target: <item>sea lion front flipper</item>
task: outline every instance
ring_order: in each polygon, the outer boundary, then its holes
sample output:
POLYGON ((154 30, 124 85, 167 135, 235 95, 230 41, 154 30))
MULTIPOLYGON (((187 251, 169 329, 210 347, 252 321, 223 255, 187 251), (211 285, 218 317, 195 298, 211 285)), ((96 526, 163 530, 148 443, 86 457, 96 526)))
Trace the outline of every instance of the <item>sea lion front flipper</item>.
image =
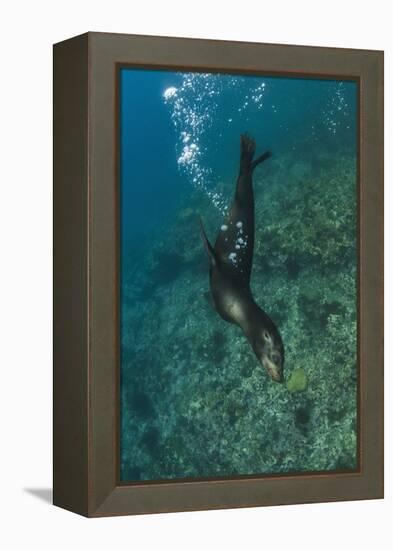
POLYGON ((199 218, 200 224, 201 236, 206 250, 209 257, 210 261, 213 266, 217 265, 217 257, 215 252, 211 244, 208 239, 205 231, 203 225, 201 217, 199 218))

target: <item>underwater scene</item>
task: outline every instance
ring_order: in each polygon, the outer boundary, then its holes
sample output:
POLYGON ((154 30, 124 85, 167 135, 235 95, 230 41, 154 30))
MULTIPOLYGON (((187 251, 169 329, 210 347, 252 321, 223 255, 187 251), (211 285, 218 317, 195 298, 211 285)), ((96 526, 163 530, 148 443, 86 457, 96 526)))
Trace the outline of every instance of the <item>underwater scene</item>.
POLYGON ((289 474, 357 470, 357 213, 358 85, 356 81, 272 76, 135 69, 120 68, 119 104, 120 160, 120 478, 122 482, 289 474))

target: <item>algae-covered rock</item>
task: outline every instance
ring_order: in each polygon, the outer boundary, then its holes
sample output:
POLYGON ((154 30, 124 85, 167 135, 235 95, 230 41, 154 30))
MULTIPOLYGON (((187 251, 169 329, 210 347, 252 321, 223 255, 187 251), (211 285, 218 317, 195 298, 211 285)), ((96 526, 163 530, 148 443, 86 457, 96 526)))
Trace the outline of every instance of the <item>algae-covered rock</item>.
POLYGON ((288 391, 292 393, 304 391, 307 387, 308 381, 306 373, 303 368, 299 368, 294 370, 291 375, 286 384, 288 391))
POLYGON ((195 214, 194 210, 193 209, 189 207, 184 207, 186 208, 181 209, 178 214, 178 219, 181 221, 187 221, 191 219, 195 214))
MULTIPOLYGON (((255 194, 255 238, 253 292, 277 326, 283 338, 288 369, 285 384, 279 387, 269 379, 243 335, 204 305, 203 294, 209 289, 208 264, 199 235, 198 214, 202 215, 208 234, 213 240, 224 218, 200 192, 179 200, 179 216, 171 217, 151 235, 150 248, 130 252, 130 269, 122 269, 124 294, 129 301, 122 300, 122 480, 172 479, 319 471, 357 468, 356 395, 357 391, 356 344, 357 325, 356 304, 356 161, 335 153, 322 162, 316 150, 312 173, 299 174, 306 167, 296 166, 292 175, 292 166, 304 160, 298 153, 280 157, 281 166, 271 165, 270 172, 255 171, 255 184, 261 183, 255 194)), ((228 178, 228 194, 233 192, 234 181, 228 178)))

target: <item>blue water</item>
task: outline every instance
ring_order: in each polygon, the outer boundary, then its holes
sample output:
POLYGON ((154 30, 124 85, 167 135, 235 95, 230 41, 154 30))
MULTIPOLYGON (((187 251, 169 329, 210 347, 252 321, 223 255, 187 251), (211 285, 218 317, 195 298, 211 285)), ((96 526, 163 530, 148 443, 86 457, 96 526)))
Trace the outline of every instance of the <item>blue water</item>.
POLYGON ((357 83, 348 81, 139 70, 126 68, 121 71, 120 101, 121 277, 121 475, 122 481, 208 477, 351 469, 357 468, 356 269, 357 83), (263 372, 239 328, 224 322, 202 297, 208 288, 208 266, 199 234, 198 219, 200 214, 213 241, 231 202, 239 168, 239 137, 246 131, 256 140, 258 154, 268 148, 274 156, 255 171, 254 182, 256 201, 256 241, 252 282, 254 298, 276 322, 286 346, 285 384, 274 384, 263 372))

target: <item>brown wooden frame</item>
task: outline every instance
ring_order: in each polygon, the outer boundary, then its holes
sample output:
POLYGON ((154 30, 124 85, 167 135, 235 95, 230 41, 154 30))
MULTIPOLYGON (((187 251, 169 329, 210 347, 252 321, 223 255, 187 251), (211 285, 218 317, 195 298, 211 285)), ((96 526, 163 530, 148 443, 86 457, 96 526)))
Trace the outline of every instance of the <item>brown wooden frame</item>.
POLYGON ((131 514, 378 498, 383 498, 383 52, 373 51, 95 33, 89 33, 54 45, 54 447, 54 504, 89 517, 131 514), (355 472, 332 472, 278 476, 259 476, 223 479, 150 482, 127 485, 119 483, 118 466, 119 283, 118 278, 119 246, 117 114, 117 72, 121 65, 157 68, 273 74, 297 76, 351 78, 359 81, 358 246, 358 368, 359 470, 355 472))

